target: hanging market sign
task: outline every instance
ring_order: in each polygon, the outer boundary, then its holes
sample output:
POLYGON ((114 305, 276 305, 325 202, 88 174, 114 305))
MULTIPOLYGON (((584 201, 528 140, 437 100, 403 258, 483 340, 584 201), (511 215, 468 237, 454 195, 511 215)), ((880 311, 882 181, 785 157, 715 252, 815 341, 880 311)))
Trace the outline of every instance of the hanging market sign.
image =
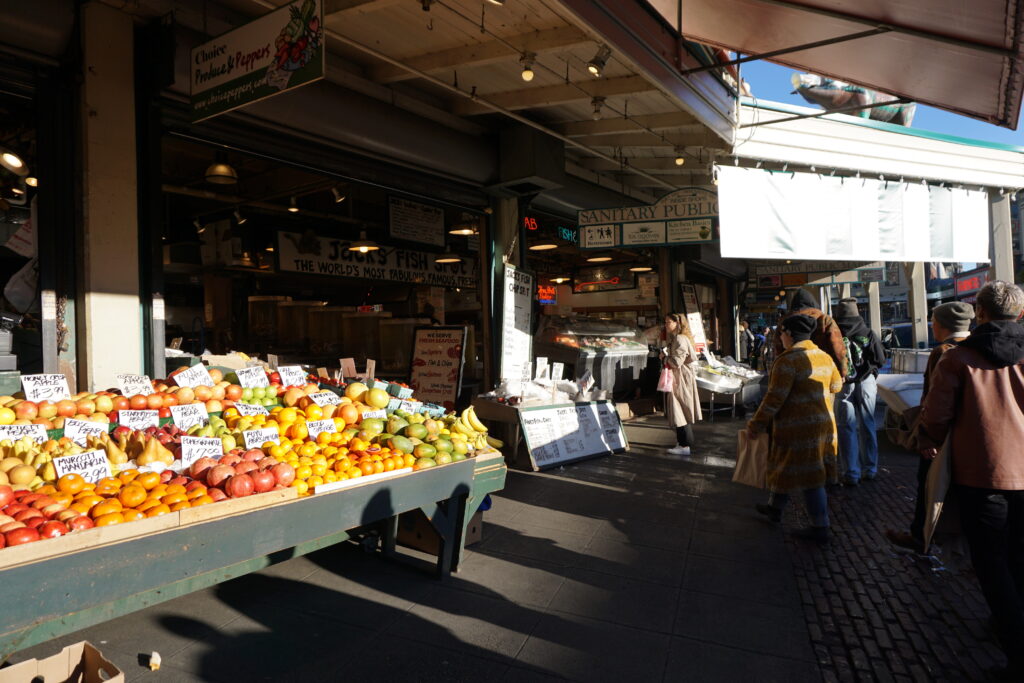
POLYGON ((604 249, 612 247, 639 247, 702 243, 711 242, 715 237, 718 221, 718 197, 716 192, 702 188, 693 187, 679 190, 666 195, 653 205, 602 209, 591 209, 578 211, 579 241, 582 249, 604 249))
POLYGON ((191 105, 193 122, 197 122, 323 78, 325 58, 322 0, 297 0, 192 49, 189 60, 191 105))
POLYGON ((305 233, 279 232, 277 238, 278 270, 303 274, 419 284, 452 288, 459 287, 476 289, 478 280, 473 261, 466 259, 459 263, 439 264, 434 262, 434 255, 422 252, 401 249, 383 248, 365 254, 348 250, 348 241, 317 236, 310 232, 305 233))

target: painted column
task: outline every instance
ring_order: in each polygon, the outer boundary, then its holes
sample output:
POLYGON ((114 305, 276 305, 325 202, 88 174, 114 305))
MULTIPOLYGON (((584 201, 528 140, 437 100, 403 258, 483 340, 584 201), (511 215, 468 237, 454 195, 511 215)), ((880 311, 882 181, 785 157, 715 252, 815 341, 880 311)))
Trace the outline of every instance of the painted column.
POLYGON ((999 191, 989 190, 990 219, 989 223, 990 235, 990 279, 1014 282, 1015 275, 1012 243, 1013 239, 1011 223, 1011 196, 1008 192, 1000 195, 999 191))
POLYGON ((132 17, 99 2, 88 2, 81 8, 81 36, 84 64, 81 89, 82 167, 82 193, 83 197, 81 287, 79 291, 78 337, 80 346, 79 388, 94 391, 116 385, 115 374, 140 372, 143 366, 142 330, 137 222, 136 155, 132 17))
POLYGON ((928 311, 926 295, 925 268, 923 263, 917 263, 903 264, 910 284, 910 315, 912 323, 913 343, 915 348, 926 348, 928 337, 928 311))
POLYGON ((880 338, 882 325, 881 320, 880 297, 880 286, 878 282, 867 282, 869 319, 868 323, 870 327, 880 338))

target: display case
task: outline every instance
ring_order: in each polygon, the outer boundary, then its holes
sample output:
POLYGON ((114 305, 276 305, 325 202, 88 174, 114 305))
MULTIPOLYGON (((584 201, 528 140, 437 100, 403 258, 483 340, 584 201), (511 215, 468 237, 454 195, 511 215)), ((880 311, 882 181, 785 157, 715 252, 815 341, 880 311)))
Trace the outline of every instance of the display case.
POLYGON ((540 357, 546 357, 552 362, 560 362, 572 367, 575 377, 580 378, 588 369, 592 374, 597 388, 619 394, 631 391, 647 363, 649 350, 645 341, 635 328, 618 321, 586 317, 559 317, 551 316, 543 319, 534 340, 534 355, 540 357))

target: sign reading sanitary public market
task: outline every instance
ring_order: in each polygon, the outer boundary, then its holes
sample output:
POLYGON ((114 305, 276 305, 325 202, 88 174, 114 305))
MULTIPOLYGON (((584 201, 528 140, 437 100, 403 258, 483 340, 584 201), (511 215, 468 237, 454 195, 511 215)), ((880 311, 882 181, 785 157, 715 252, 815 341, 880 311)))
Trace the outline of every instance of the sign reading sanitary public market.
POLYGON ((310 232, 305 233, 279 232, 277 242, 278 270, 312 275, 366 279, 453 288, 457 287, 476 289, 477 281, 474 262, 468 258, 458 263, 440 264, 434 262, 435 254, 401 249, 383 248, 365 253, 348 250, 349 241, 333 238, 320 237, 310 232))
POLYGON ((584 210, 578 212, 580 246, 585 249, 600 249, 612 247, 640 247, 661 245, 707 243, 715 239, 718 222, 718 200, 716 192, 703 188, 692 187, 678 190, 663 197, 654 205, 584 210))
POLYGON ((191 50, 189 63, 191 104, 193 121, 203 120, 323 78, 325 55, 322 0, 296 0, 191 50))

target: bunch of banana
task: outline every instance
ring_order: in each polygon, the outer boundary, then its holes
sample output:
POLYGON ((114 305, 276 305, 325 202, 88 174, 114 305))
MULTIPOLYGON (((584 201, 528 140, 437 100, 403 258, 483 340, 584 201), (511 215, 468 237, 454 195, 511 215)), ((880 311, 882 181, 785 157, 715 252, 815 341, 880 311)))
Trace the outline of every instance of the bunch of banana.
POLYGON ((464 436, 473 446, 475 450, 484 451, 502 447, 504 443, 498 439, 489 435, 487 428, 475 413, 474 406, 469 406, 453 422, 451 428, 453 436, 457 434, 464 436))

